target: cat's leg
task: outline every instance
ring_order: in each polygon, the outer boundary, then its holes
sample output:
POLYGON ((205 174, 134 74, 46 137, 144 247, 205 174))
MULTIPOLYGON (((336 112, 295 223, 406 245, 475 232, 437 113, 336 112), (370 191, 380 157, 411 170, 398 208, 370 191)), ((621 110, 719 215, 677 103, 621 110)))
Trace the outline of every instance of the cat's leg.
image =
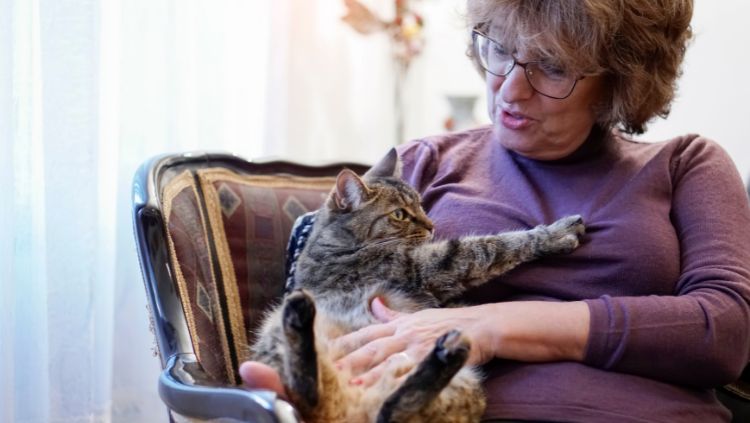
POLYGON ((452 330, 438 339, 435 347, 429 355, 422 361, 418 367, 393 394, 388 397, 381 408, 377 419, 377 423, 400 422, 405 422, 414 418, 419 412, 430 404, 463 366, 468 358, 470 349, 469 341, 456 330, 452 330))
POLYGON ((406 281, 434 295, 442 303, 458 296, 470 288, 481 284, 510 270, 520 264, 546 255, 568 253, 579 246, 579 237, 585 230, 582 218, 576 215, 563 218, 549 225, 540 225, 530 230, 500 233, 496 235, 474 236, 425 244, 406 253, 415 255, 409 261, 419 268, 411 273, 419 276, 418 281, 406 281))
POLYGON ((282 380, 294 404, 299 408, 303 415, 309 415, 310 411, 318 404, 319 397, 318 386, 318 369, 313 326, 316 312, 314 301, 310 295, 301 290, 296 290, 286 297, 282 311, 282 324, 287 350, 283 356, 284 362, 282 380))

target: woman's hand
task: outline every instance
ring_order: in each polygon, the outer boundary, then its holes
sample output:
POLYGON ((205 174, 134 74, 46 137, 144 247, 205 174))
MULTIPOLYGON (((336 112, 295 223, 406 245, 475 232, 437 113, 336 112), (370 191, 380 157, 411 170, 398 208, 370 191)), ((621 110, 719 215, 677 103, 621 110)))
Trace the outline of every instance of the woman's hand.
POLYGON ((246 361, 241 364, 239 368, 239 373, 244 385, 248 388, 255 389, 262 389, 276 392, 282 399, 289 399, 282 384, 280 376, 276 370, 262 363, 254 361, 246 361))
POLYGON ((376 318, 384 323, 372 325, 337 339, 333 350, 341 354, 336 364, 341 369, 348 368, 355 377, 351 380, 352 384, 368 386, 380 378, 387 367, 399 365, 404 373, 420 362, 434 348, 436 339, 452 329, 457 329, 472 342, 468 364, 481 364, 488 361, 495 356, 493 347, 494 343, 493 330, 487 327, 490 322, 485 313, 484 306, 460 308, 428 309, 412 313, 401 313, 387 308, 379 298, 372 300, 371 309, 376 318))
POLYGON ((368 386, 377 381, 388 366, 398 366, 407 371, 419 363, 433 348, 437 338, 452 329, 457 329, 472 342, 468 364, 482 364, 496 357, 531 362, 561 361, 566 360, 579 361, 583 359, 589 332, 590 311, 584 302, 552 302, 532 301, 499 303, 459 308, 429 309, 411 313, 400 313, 386 307, 377 297, 371 304, 373 314, 383 323, 369 326, 336 339, 334 347, 341 355, 336 363, 340 369, 348 368, 354 376, 350 383, 368 386))

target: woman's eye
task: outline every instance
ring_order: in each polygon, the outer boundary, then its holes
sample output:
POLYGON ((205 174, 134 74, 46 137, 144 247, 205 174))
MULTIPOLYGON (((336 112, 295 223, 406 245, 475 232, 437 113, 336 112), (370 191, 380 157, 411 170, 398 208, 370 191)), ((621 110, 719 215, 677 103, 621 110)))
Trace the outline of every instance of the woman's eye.
POLYGON ((392 212, 391 213, 391 217, 397 220, 402 221, 400 220, 405 220, 407 216, 405 211, 402 209, 397 209, 392 212))
POLYGON ((559 66, 549 63, 541 62, 539 65, 540 70, 547 76, 559 78, 567 77, 567 72, 559 66))
POLYGON ((507 57, 508 55, 504 48, 496 43, 492 42, 492 53, 494 57, 507 57))

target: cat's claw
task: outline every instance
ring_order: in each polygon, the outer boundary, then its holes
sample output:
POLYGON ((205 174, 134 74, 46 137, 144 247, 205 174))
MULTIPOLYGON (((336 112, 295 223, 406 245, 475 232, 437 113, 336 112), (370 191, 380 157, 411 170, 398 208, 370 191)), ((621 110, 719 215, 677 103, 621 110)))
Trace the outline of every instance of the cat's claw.
POLYGON ((457 360, 463 363, 468 359, 471 346, 469 341, 457 330, 451 330, 437 339, 435 347, 435 353, 437 358, 446 363, 457 360))

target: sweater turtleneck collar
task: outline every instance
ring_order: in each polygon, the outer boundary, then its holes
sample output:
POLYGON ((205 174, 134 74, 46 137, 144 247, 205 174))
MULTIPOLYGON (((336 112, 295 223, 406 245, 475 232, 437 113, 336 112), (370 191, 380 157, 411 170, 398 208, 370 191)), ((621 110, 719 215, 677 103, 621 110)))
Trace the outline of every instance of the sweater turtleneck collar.
POLYGON ((559 159, 549 160, 538 160, 529 158, 510 150, 507 150, 513 158, 535 163, 552 165, 561 164, 573 164, 591 160, 600 156, 604 153, 606 144, 607 146, 611 137, 611 131, 604 129, 598 125, 594 125, 591 130, 586 140, 577 149, 567 156, 559 159))

